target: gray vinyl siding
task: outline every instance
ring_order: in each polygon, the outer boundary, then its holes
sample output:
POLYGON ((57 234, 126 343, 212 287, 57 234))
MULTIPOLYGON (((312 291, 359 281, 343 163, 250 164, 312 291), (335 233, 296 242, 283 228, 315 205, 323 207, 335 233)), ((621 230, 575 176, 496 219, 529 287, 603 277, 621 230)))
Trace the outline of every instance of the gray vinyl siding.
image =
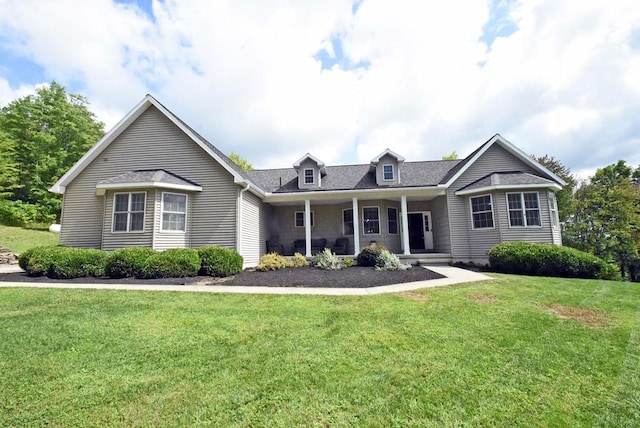
POLYGON ((153 248, 157 250, 163 250, 171 248, 186 248, 191 246, 190 244, 192 216, 193 211, 191 207, 192 205, 193 194, 191 193, 174 190, 165 190, 159 189, 154 193, 156 194, 154 206, 155 210, 153 236, 153 248), (162 231, 162 196, 163 192, 187 195, 187 205, 186 228, 186 232, 172 231, 162 231))
POLYGON ((397 159, 389 154, 382 156, 376 166, 376 182, 379 186, 392 185, 397 185, 399 176, 399 165, 397 159), (393 180, 386 181, 384 180, 383 167, 385 165, 392 165, 394 175, 393 180))
POLYGON ((245 191, 242 195, 242 217, 241 224, 242 230, 241 237, 241 248, 238 249, 243 258, 245 266, 255 266, 264 252, 263 248, 266 240, 266 230, 262 204, 259 198, 253 194, 245 191))
POLYGON ((103 238, 101 248, 109 251, 124 247, 140 246, 151 247, 153 240, 153 231, 154 225, 153 218, 153 214, 155 210, 156 198, 155 190, 143 189, 129 189, 126 191, 108 191, 103 198, 106 198, 102 236, 103 238), (145 219, 144 230, 141 232, 120 232, 112 233, 113 221, 113 213, 114 195, 117 193, 138 193, 141 192, 146 192, 145 211, 145 219))
POLYGON ((415 212, 430 211, 432 219, 432 228, 434 248, 433 251, 439 253, 450 253, 451 249, 451 244, 449 228, 449 218, 447 208, 447 199, 444 197, 437 197, 429 201, 409 202, 407 206, 408 212, 415 212))
POLYGON ((500 196, 492 192, 494 229, 473 229, 471 221, 470 196, 455 196, 455 192, 465 186, 493 172, 504 172, 519 171, 533 173, 540 173, 518 159, 495 143, 463 173, 447 190, 447 203, 449 211, 449 216, 451 239, 451 252, 453 260, 486 260, 488 256, 488 251, 495 245, 504 240, 501 234, 508 226, 508 219, 506 211, 500 209, 500 196))
POLYGON ((298 170, 298 187, 301 189, 310 189, 317 188, 321 187, 321 182, 320 169, 318 165, 314 160, 308 158, 299 164, 301 165, 298 170), (305 184, 305 169, 312 169, 313 171, 314 182, 311 184, 305 184))
POLYGON ((104 213, 103 198, 95 196, 95 186, 100 181, 134 170, 162 168, 200 185, 204 191, 189 194, 191 215, 189 228, 191 232, 191 247, 214 244, 236 249, 237 186, 233 182, 233 176, 214 160, 166 117, 154 107, 150 107, 81 172, 67 188, 64 199, 64 215, 60 242, 65 245, 99 248, 102 240, 101 235, 105 230, 104 242, 111 248, 117 245, 117 237, 107 236, 110 231, 103 223, 103 218, 108 219, 112 213, 104 213))
POLYGON ((539 199, 541 223, 541 227, 510 227, 508 213, 506 193, 520 193, 519 191, 515 192, 496 192, 497 208, 503 216, 502 241, 510 241, 519 240, 533 242, 553 243, 553 238, 550 217, 549 207, 547 199, 547 192, 544 188, 540 190, 527 190, 524 192, 537 192, 539 199))

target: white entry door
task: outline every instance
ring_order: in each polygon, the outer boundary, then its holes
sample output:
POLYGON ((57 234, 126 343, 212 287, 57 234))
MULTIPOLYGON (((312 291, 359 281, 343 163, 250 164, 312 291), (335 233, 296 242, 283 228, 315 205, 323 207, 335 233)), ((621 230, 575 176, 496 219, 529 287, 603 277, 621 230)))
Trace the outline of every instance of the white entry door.
POLYGON ((429 211, 427 212, 423 212, 423 224, 424 228, 425 248, 427 250, 433 250, 434 248, 433 240, 432 221, 431 212, 429 211))

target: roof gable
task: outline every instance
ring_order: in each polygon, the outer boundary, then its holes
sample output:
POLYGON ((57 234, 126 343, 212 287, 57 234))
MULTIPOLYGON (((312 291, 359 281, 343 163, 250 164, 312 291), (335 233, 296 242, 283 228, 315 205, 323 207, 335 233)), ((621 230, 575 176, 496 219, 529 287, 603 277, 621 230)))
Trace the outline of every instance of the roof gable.
MULTIPOLYGON (((113 142, 150 107, 155 107, 194 142, 233 176, 235 183, 246 185, 250 183, 247 175, 225 155, 165 107, 152 96, 148 94, 128 113, 61 177, 49 190, 56 193, 64 193, 67 186, 113 142)), ((263 191, 254 185, 254 189, 262 195, 263 191)))

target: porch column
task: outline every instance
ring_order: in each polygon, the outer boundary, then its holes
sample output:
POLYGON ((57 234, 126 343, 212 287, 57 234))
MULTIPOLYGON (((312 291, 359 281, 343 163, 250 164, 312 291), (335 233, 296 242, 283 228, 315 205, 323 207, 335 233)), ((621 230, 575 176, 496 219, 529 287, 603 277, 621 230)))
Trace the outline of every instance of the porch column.
POLYGON ((358 204, 358 199, 353 197, 352 202, 353 219, 354 241, 354 256, 357 256, 360 252, 360 248, 359 233, 360 229, 359 225, 358 204))
POLYGON ((306 257, 311 257, 311 217, 310 204, 310 200, 305 200, 305 231, 306 257))
POLYGON ((401 219, 402 235, 403 255, 410 255, 409 235, 408 228, 407 202, 406 196, 402 194, 401 199, 401 219))

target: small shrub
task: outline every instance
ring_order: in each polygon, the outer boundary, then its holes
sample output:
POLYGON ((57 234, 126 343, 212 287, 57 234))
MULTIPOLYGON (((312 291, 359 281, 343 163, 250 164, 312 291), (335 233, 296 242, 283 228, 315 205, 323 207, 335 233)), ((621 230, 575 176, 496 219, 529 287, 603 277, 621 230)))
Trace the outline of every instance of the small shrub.
POLYGON ((239 253, 231 249, 219 246, 206 246, 198 249, 198 252, 201 259, 201 265, 200 274, 219 277, 225 277, 236 274, 242 271, 243 263, 243 258, 239 253))
POLYGON ((406 270, 410 268, 410 265, 402 263, 397 255, 393 254, 384 248, 380 253, 377 259, 376 264, 376 270, 392 271, 399 270, 406 270))
POLYGON ((381 252, 387 248, 377 245, 370 245, 365 247, 364 247, 358 255, 357 258, 358 265, 363 266, 368 266, 372 267, 376 266, 378 258, 381 252))
POLYGON ((266 271, 282 269, 287 267, 287 260, 281 255, 277 253, 269 253, 262 256, 260 260, 258 265, 256 266, 256 270, 261 271, 266 271))
POLYGON ((326 248, 314 256, 311 264, 315 267, 326 270, 341 270, 344 266, 340 259, 327 248, 326 248))
POLYGON ((20 254, 18 261, 20 267, 25 271, 28 276, 36 277, 41 276, 48 276, 53 265, 57 257, 57 254, 65 250, 68 247, 54 246, 45 246, 41 247, 34 247, 20 254))
POLYGON ((353 258, 349 257, 347 257, 343 259, 344 266, 348 268, 353 266, 354 262, 353 258))
POLYGON ((174 249, 168 249, 164 251, 155 253, 148 258, 137 277, 143 279, 166 278, 175 278, 196 276, 201 267, 201 261, 197 250, 186 248, 178 248, 174 249))
POLYGON ((569 247, 565 247, 548 244, 516 241, 502 243, 495 246, 489 251, 489 259, 491 268, 499 272, 530 275, 595 279, 616 279, 620 277, 620 273, 618 267, 603 260, 592 254, 569 247))
POLYGON ((62 247, 63 248, 55 253, 54 260, 47 274, 48 277, 58 279, 66 279, 88 277, 101 277, 105 276, 105 271, 109 258, 109 253, 96 249, 89 249, 62 247))
POLYGON ((309 265, 309 263, 306 257, 297 251, 292 258, 287 259, 287 267, 291 267, 296 268, 305 267, 309 265))
POLYGON ((27 203, 20 200, 14 201, 4 200, 0 200, 0 223, 9 226, 26 227, 38 223, 45 223, 49 224, 55 220, 55 216, 42 214, 39 209, 39 206, 27 203))
POLYGON ((134 277, 139 275, 147 260, 150 256, 156 253, 153 249, 146 247, 129 247, 125 248, 121 248, 111 253, 105 271, 106 275, 112 278, 123 278, 134 277))

